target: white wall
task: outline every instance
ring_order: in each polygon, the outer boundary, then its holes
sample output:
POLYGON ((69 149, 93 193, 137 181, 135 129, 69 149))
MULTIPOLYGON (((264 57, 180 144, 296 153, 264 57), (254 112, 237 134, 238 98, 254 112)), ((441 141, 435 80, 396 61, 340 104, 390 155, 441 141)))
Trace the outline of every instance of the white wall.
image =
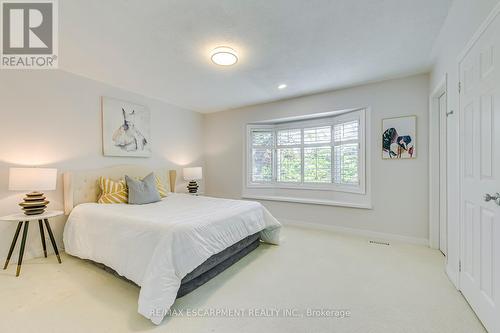
MULTIPOLYGON (((433 55, 435 64, 431 74, 431 91, 436 87, 446 74, 448 75, 448 108, 455 111, 453 116, 448 117, 448 143, 459 143, 458 113, 459 105, 458 84, 459 80, 458 67, 458 57, 481 24, 499 1, 495 0, 454 0, 446 20, 434 46, 433 55)), ((458 144, 448 144, 448 244, 447 271, 452 281, 457 285, 458 277, 459 253, 459 150, 458 144)))
MULTIPOLYGON (((105 166, 123 164, 138 164, 147 166, 153 169, 163 167, 178 170, 178 189, 184 191, 180 165, 203 165, 202 154, 202 116, 197 113, 185 110, 151 99, 78 76, 61 71, 11 71, 3 70, 0 75, 0 112, 1 116, 0 147, 0 216, 19 212, 18 202, 22 200, 22 193, 8 192, 8 167, 21 165, 57 167, 60 173, 66 170, 95 169, 105 166), (102 153, 100 96, 109 96, 145 105, 151 110, 152 126, 151 130, 153 155, 151 158, 132 158, 104 157, 102 153)), ((17 223, 0 222, 0 261, 5 259, 17 223)), ((42 256, 41 243, 37 223, 31 223, 28 244, 24 257, 42 256)), ((59 174, 57 190, 47 193, 51 209, 62 209, 62 178, 59 174)), ((51 222, 58 242, 62 248, 62 232, 65 219, 60 218, 51 222)), ((20 239, 11 261, 16 262, 20 239)))
POLYGON ((213 196, 240 198, 242 192, 244 132, 246 124, 252 122, 361 107, 371 107, 371 141, 367 147, 371 152, 371 162, 373 206, 372 210, 270 201, 263 202, 277 218, 287 221, 294 221, 365 230, 399 235, 425 242, 428 238, 428 111, 429 79, 428 75, 418 75, 407 78, 387 81, 331 92, 210 114, 204 116, 206 177, 206 192, 213 196), (381 124, 382 118, 399 116, 404 115, 417 115, 417 160, 381 160, 381 124))

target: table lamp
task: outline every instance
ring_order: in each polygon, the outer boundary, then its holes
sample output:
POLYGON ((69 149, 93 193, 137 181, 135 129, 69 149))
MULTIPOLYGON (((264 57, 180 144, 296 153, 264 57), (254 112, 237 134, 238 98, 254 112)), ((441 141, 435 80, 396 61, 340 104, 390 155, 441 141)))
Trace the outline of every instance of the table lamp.
POLYGON ((187 188, 189 192, 189 193, 196 194, 198 190, 199 187, 196 181, 202 179, 202 167, 192 167, 188 168, 184 168, 183 170, 184 180, 189 181, 187 188))
POLYGON ((42 214, 45 210, 49 202, 41 191, 48 190, 56 190, 57 169, 45 168, 9 168, 9 190, 14 191, 32 191, 26 195, 23 202, 19 204, 26 215, 35 215, 42 214))

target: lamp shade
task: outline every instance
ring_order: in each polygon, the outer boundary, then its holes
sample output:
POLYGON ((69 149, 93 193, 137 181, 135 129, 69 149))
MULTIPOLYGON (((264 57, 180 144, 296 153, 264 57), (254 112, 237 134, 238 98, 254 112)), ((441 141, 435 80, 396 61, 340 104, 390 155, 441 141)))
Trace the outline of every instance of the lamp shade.
POLYGON ((47 168, 9 168, 9 190, 14 191, 41 191, 46 190, 48 191, 56 189, 57 169, 47 168))
POLYGON ((201 180, 202 178, 202 167, 193 167, 189 168, 185 168, 183 169, 183 173, 184 179, 188 181, 195 180, 201 180))

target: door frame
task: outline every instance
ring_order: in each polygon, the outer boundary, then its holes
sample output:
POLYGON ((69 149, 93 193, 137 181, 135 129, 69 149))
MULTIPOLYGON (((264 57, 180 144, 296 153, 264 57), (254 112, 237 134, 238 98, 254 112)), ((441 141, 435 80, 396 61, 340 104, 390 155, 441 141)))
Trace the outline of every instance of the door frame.
MULTIPOLYGON (((447 150, 441 151, 441 142, 447 142, 447 126, 442 126, 443 118, 440 112, 439 100, 442 95, 446 94, 447 107, 449 97, 447 88, 448 84, 447 73, 432 92, 429 99, 429 246, 434 249, 440 249, 440 210, 447 208, 447 199, 444 203, 440 201, 441 197, 447 198, 447 187, 441 188, 441 177, 447 178, 447 170, 445 167, 442 174, 440 168, 442 155, 445 155, 445 161, 447 161, 447 150)), ((445 214, 445 222, 447 225, 447 214, 445 214)))

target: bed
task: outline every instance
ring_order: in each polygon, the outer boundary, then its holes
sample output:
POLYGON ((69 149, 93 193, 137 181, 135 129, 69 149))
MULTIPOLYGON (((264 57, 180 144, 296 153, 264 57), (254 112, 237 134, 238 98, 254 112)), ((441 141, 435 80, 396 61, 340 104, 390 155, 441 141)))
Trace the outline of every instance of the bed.
MULTIPOLYGON (((99 194, 97 179, 102 176, 118 179, 126 174, 132 176, 145 176, 148 172, 144 168, 124 166, 91 171, 66 173, 64 177, 64 197, 65 211, 69 216, 64 231, 63 240, 68 254, 104 265, 139 286, 138 312, 156 324, 160 323, 177 297, 181 297, 212 278, 257 247, 261 241, 273 244, 279 244, 280 223, 258 202, 232 200, 172 193, 159 202, 145 205, 130 205, 122 204, 104 205, 95 203, 99 194)), ((155 172, 166 185, 168 176, 166 170, 159 170, 155 172)))

